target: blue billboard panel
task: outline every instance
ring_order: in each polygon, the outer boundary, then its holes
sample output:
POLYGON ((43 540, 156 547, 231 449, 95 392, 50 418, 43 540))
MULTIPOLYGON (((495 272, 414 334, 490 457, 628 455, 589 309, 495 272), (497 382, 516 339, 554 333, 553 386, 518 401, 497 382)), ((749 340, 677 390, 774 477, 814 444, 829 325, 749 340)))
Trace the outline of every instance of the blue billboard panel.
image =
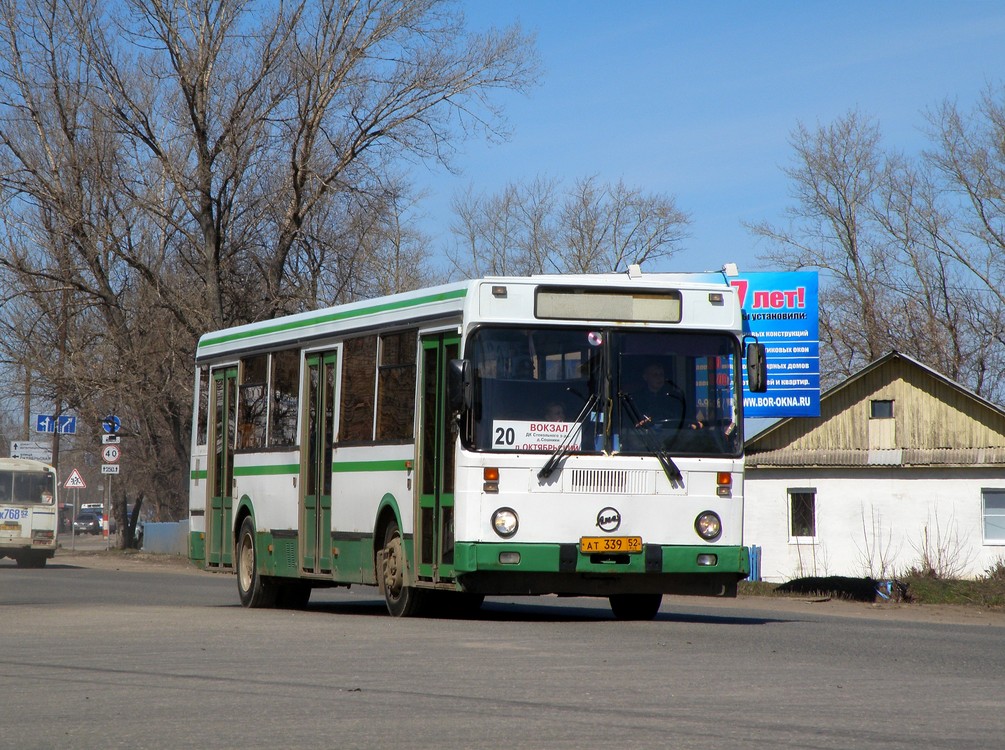
POLYGON ((744 330, 765 345, 768 376, 766 393, 751 394, 744 385, 744 416, 748 418, 775 418, 820 415, 819 321, 818 312, 818 276, 816 271, 749 273, 730 278, 728 282, 738 290, 743 316, 744 330))

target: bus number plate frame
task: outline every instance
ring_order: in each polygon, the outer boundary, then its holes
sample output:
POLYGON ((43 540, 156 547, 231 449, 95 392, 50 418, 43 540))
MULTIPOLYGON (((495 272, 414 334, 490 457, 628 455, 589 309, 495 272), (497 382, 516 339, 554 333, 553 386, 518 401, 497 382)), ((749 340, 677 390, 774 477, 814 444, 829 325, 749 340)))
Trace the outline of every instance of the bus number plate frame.
POLYGON ((625 554, 635 554, 642 553, 643 549, 642 536, 616 536, 606 537, 586 536, 580 538, 580 550, 582 554, 608 554, 612 553, 625 554))

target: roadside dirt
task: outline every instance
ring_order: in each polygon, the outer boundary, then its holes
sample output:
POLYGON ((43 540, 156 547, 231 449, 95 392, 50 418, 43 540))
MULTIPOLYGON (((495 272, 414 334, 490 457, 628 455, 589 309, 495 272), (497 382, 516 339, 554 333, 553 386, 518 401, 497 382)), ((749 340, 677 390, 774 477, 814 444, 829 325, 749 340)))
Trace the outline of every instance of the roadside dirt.
POLYGON ((54 564, 68 564, 91 568, 125 570, 141 567, 148 570, 166 570, 172 572, 190 572, 194 574, 205 573, 192 564, 187 558, 177 555, 154 554, 133 550, 77 549, 72 550, 59 548, 53 560, 54 564))
MULTIPOLYGON (((756 596, 741 595, 734 599, 702 599, 702 605, 727 610, 741 608, 746 610, 755 609, 797 616, 803 614, 895 621, 907 621, 965 625, 978 625, 1005 628, 1005 612, 972 607, 947 605, 929 605, 914 603, 867 603, 822 597, 756 596)), ((683 606, 689 601, 693 604, 692 598, 666 596, 663 607, 672 607, 676 601, 683 606)))

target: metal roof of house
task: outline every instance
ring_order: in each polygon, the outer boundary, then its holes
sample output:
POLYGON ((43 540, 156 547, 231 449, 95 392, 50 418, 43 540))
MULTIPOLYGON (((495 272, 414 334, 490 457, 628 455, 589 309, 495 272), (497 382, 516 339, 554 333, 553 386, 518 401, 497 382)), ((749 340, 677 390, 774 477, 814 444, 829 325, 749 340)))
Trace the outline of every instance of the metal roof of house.
POLYGON ((1005 465, 1005 410, 990 402, 912 358, 893 351, 831 389, 821 396, 821 416, 816 418, 791 418, 780 421, 749 440, 746 445, 746 464, 752 468, 809 467, 968 467, 1005 465), (885 419, 871 416, 871 403, 877 400, 894 402, 893 416, 885 419))

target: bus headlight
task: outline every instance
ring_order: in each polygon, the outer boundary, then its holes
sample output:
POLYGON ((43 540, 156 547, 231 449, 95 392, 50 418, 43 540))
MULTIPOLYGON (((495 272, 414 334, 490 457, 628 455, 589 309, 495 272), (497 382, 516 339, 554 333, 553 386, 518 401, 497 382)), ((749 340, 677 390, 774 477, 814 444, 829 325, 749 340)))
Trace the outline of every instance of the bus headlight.
POLYGON ((695 529, 699 536, 708 541, 713 541, 721 535, 722 528, 720 519, 718 515, 711 511, 705 511, 698 516, 695 521, 695 529))
POLYGON ((503 538, 510 538, 515 534, 518 528, 519 524, 517 513, 511 508, 504 507, 496 510, 492 516, 492 525, 496 533, 503 538))

